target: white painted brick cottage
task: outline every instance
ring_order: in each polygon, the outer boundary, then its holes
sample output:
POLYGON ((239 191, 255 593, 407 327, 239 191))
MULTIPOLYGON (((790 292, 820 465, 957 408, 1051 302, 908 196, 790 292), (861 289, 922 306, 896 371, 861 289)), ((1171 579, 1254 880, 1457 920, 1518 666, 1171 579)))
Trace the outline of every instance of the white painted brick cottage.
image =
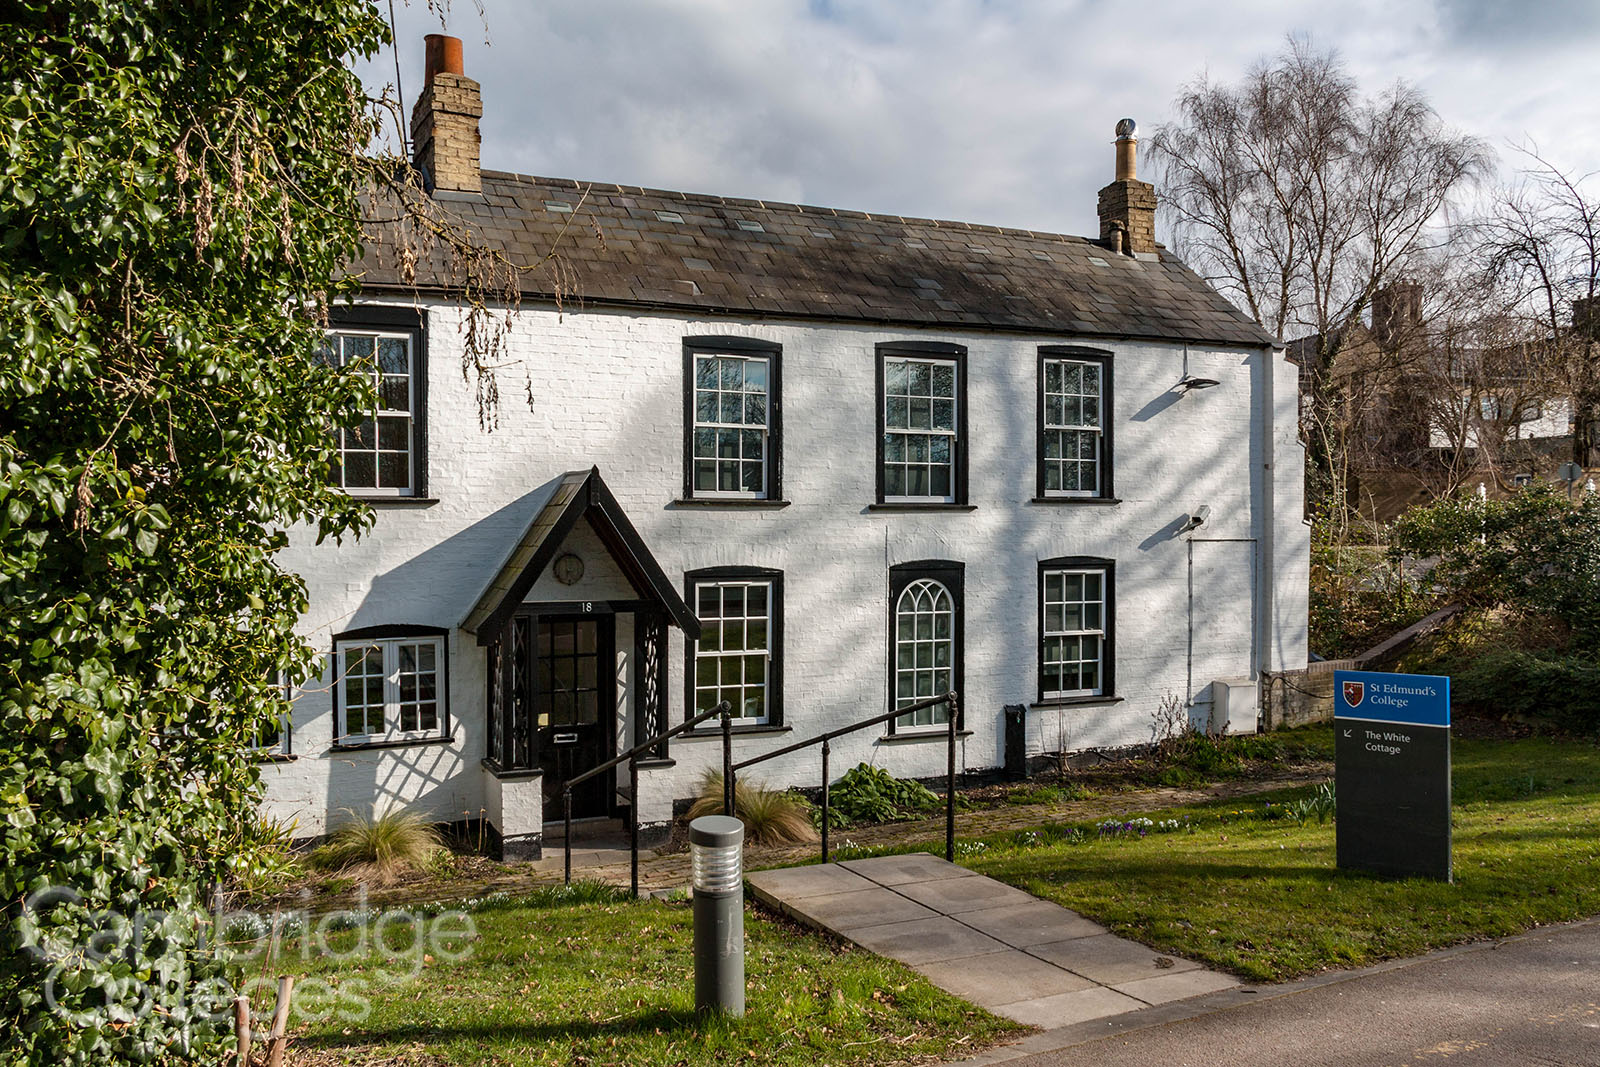
MULTIPOLYGON (((368 814, 403 805, 443 821, 488 819, 511 857, 537 856, 563 780, 726 698, 735 712, 737 759, 952 689, 960 694, 961 765, 971 771, 1004 765, 1006 706, 1023 708, 1026 752, 1146 743, 1160 702, 1175 698, 1198 720, 1251 731, 1263 673, 1305 666, 1308 562, 1294 368, 1260 330, 1153 240, 1153 189, 1134 177, 1132 124, 1118 129, 1117 178, 1101 194, 1099 239, 478 171, 479 94, 448 41, 430 43, 429 81, 412 120, 419 161, 438 204, 492 247, 525 260, 558 246, 569 295, 526 288, 506 339, 508 356, 528 372, 531 403, 505 402, 496 429, 481 430, 475 382, 461 370, 463 315, 447 275, 425 262, 413 282, 379 250, 364 259, 362 301, 337 313, 329 343, 336 359, 372 361, 381 399, 369 422, 343 437, 341 481, 379 510, 373 531, 339 547, 297 535, 282 559, 311 589, 304 631, 327 655, 323 678, 303 687, 267 778, 268 808, 318 835, 345 810, 368 814)), ((835 742, 834 767, 875 762, 904 777, 943 770, 944 709, 935 708, 835 742)), ((642 823, 659 825, 720 761, 720 730, 677 737, 644 765, 637 803, 642 823)), ((820 785, 816 750, 765 764, 755 778, 780 787, 820 785)), ((618 791, 603 786, 575 797, 580 817, 618 814, 618 791)))

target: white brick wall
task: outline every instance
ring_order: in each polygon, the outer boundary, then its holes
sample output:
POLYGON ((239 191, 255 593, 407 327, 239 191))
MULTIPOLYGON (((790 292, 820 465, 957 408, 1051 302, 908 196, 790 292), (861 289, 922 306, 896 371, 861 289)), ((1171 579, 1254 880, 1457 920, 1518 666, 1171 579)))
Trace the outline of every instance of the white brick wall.
MULTIPOLYGON (((457 627, 532 516, 530 493, 563 471, 596 466, 674 583, 688 570, 727 564, 783 570, 785 583, 784 714, 794 734, 739 738, 736 759, 886 710, 887 568, 910 559, 946 559, 964 562, 966 619, 963 765, 977 770, 1003 763, 1002 706, 1036 700, 1037 560, 1064 555, 1104 556, 1116 560, 1116 703, 1029 713, 1030 750, 1054 749, 1063 716, 1074 747, 1125 745, 1149 740, 1152 713, 1163 695, 1198 696, 1217 677, 1248 677, 1263 665, 1256 633, 1272 634, 1271 669, 1305 663, 1307 545, 1301 517, 1301 451, 1294 432, 1294 367, 1279 359, 1275 368, 1274 468, 1265 468, 1262 351, 1190 346, 1188 371, 1220 381, 1220 387, 1178 395, 1185 351, 1175 344, 1089 342, 1114 353, 1115 505, 1034 504, 1037 346, 1075 339, 844 325, 730 322, 665 315, 529 310, 519 313, 508 347, 518 366, 502 372, 500 428, 480 432, 473 385, 460 371, 457 308, 429 308, 429 484, 437 505, 382 509, 372 532, 357 543, 318 546, 297 535, 281 562, 305 576, 312 596, 303 631, 321 648, 346 628, 404 623, 457 627), (682 487, 683 337, 697 333, 761 338, 783 345, 783 510, 671 508, 682 487), (868 512, 874 499, 875 343, 896 340, 952 341, 968 348, 970 512, 868 512), (1188 551, 1182 519, 1203 503, 1213 509, 1193 548, 1201 581, 1190 645, 1188 551), (1276 481, 1275 576, 1259 575, 1264 479, 1276 481), (1271 624, 1260 626, 1258 585, 1269 577, 1278 592, 1271 624), (525 374, 532 383, 532 409, 522 401, 525 374)), ((298 760, 269 768, 269 804, 278 814, 298 814, 301 833, 316 833, 344 807, 363 812, 404 803, 446 820, 483 808, 483 654, 472 635, 452 630, 450 689, 454 744, 358 753, 331 752, 332 720, 326 689, 313 686, 296 702, 293 741, 298 760)), ((939 741, 880 744, 872 728, 834 745, 839 772, 863 759, 907 776, 941 773, 945 754, 939 741)), ((720 756, 719 740, 685 739, 672 745, 676 767, 647 772, 645 789, 685 797, 720 756)), ((754 777, 777 785, 818 784, 814 751, 765 765, 754 777)), ((683 642, 674 630, 669 658, 671 721, 683 719, 683 642)))

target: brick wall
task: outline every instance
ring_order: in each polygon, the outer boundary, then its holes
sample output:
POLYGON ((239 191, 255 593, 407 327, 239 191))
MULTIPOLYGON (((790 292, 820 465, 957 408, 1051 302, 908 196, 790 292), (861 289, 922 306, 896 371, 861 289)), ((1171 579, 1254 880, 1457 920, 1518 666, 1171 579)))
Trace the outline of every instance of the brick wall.
MULTIPOLYGON (((1116 505, 1034 504, 1038 346, 1064 339, 866 326, 730 322, 680 316, 524 309, 509 338, 499 429, 480 432, 474 382, 463 379, 457 347, 461 312, 444 303, 429 307, 429 481, 438 503, 379 509, 374 529, 357 543, 315 545, 311 532, 295 530, 280 562, 306 577, 311 605, 302 629, 319 648, 330 649, 334 633, 358 627, 407 623, 450 627, 450 713, 457 725, 455 743, 352 754, 328 751, 333 729, 328 680, 308 686, 295 705, 293 741, 298 760, 266 768, 272 810, 301 819, 300 834, 319 833, 329 813, 408 804, 441 818, 475 817, 484 805, 484 650, 456 628, 533 515, 535 489, 564 471, 596 465, 675 585, 687 570, 732 564, 780 569, 785 581, 785 718, 793 734, 739 738, 735 759, 887 710, 887 569, 899 562, 941 558, 965 563, 965 769, 1003 765, 1003 706, 1037 700, 1037 560, 1058 556, 1101 556, 1116 561, 1116 702, 1029 711, 1029 746, 1067 731, 1075 748, 1111 748, 1147 742, 1152 710, 1168 694, 1199 696, 1214 679, 1249 677, 1258 666, 1305 663, 1304 559, 1292 367, 1277 365, 1278 570, 1288 588, 1270 625, 1261 627, 1254 602, 1263 492, 1260 351, 1190 345, 1189 373, 1219 380, 1220 387, 1179 396, 1182 345, 1122 342, 1100 346, 1113 350, 1116 505), (675 508, 682 484, 683 336, 708 334, 761 338, 783 345, 784 491, 791 505, 778 510, 675 508), (971 512, 868 512, 875 494, 875 343, 894 340, 947 341, 968 347, 971 512), (1184 520, 1201 503, 1213 508, 1205 536, 1240 539, 1210 578, 1190 662, 1184 520), (1271 633, 1271 652, 1256 647, 1262 629, 1271 633)), ((943 740, 885 742, 874 728, 835 743, 833 767, 876 762, 905 777, 943 773, 943 740)), ((673 742, 674 766, 646 771, 644 788, 653 796, 687 797, 721 754, 716 737, 673 742)), ((754 777, 776 786, 817 785, 817 755, 812 750, 764 765, 754 777)), ((683 639, 673 630, 669 658, 670 722, 683 720, 683 639)))

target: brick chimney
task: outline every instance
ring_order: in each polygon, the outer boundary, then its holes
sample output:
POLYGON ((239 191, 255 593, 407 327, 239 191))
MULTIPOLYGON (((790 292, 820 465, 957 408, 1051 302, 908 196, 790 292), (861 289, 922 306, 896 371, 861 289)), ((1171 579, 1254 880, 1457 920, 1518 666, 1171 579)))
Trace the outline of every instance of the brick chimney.
POLYGON ((480 85, 463 74, 462 44, 460 38, 430 33, 426 38, 425 86, 412 111, 411 128, 415 164, 426 172, 428 190, 481 193, 479 120, 482 114, 480 85))
POLYGON ((1395 281, 1376 292, 1372 299, 1372 333, 1379 346, 1385 348, 1395 348, 1422 325, 1422 285, 1412 281, 1395 281))
POLYGON ((1100 241, 1114 252, 1130 255, 1156 253, 1154 222, 1156 200, 1153 185, 1136 179, 1136 125, 1132 119, 1125 118, 1117 123, 1115 180, 1099 191, 1098 208, 1100 223, 1100 241))

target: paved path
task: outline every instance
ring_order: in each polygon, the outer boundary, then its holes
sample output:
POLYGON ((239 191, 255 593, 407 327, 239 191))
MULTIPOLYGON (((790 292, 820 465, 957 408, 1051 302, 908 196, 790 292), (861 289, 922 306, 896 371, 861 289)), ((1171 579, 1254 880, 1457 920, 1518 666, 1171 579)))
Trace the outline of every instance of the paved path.
POLYGON ((756 898, 798 920, 913 967, 941 987, 998 1014, 1032 1025, 1050 1028, 1107 1017, 1238 986, 1238 980, 1118 937, 1074 912, 925 853, 754 872, 747 877, 756 898))
POLYGON ((1149 1064, 1245 1067, 1425 1067, 1446 1063, 1453 1067, 1600 1067, 1600 921, 1592 920, 1450 949, 1360 970, 1334 973, 1277 986, 1246 987, 1104 1020, 1037 1034, 963 1062, 969 1067, 1145 1067, 1149 1064))

